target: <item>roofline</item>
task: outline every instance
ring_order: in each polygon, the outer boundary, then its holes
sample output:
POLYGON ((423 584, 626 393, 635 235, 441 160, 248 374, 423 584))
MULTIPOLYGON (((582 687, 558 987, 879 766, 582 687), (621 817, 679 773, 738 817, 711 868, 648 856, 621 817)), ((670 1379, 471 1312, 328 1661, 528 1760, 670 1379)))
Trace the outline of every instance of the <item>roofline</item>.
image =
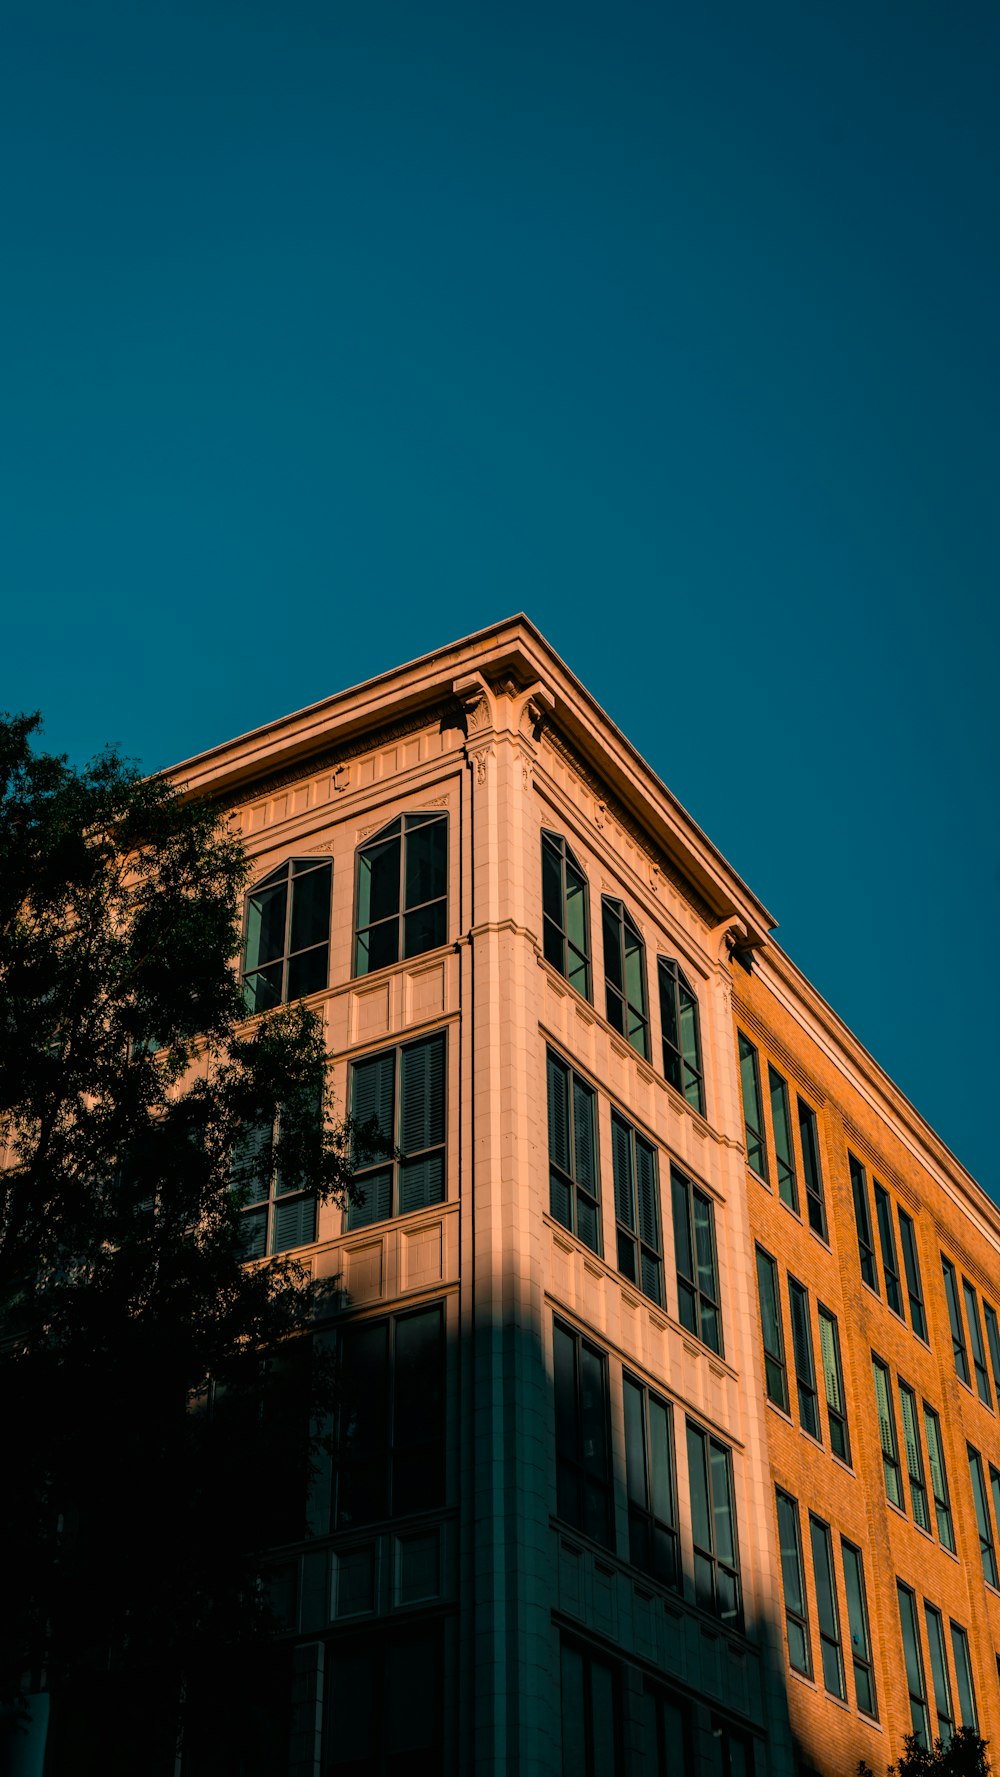
POLYGON ((744 923, 750 944, 763 946, 775 919, 526 615, 521 612, 166 769, 160 774, 183 782, 191 794, 213 797, 246 788, 265 773, 307 765, 310 755, 356 738, 370 728, 411 715, 451 694, 453 683, 472 667, 492 676, 513 672, 527 684, 543 681, 553 697, 552 720, 640 823, 681 867, 719 918, 735 917, 744 923))

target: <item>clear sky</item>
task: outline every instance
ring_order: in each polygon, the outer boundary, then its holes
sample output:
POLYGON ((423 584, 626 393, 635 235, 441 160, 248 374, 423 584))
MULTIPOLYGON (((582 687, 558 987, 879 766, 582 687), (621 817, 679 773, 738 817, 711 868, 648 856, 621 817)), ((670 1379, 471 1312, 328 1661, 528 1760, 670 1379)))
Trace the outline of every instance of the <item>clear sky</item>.
POLYGON ((177 760, 523 608, 780 920, 780 941, 976 1176, 1000 1198, 994 1119, 1000 1066, 995 988, 1000 879, 996 665, 1000 511, 1000 11, 992 0, 625 4, 339 0, 38 0, 6 11, 0 81, 0 707, 42 707, 49 744, 82 761, 110 739, 151 769, 177 760))

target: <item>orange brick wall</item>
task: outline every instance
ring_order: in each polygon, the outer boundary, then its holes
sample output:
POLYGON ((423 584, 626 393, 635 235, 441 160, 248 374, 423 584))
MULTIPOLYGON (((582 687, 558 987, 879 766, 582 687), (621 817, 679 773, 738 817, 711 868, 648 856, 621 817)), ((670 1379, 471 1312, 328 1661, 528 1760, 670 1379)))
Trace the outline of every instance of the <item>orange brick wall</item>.
MULTIPOLYGON (((930 1600, 943 1614, 955 1714, 959 1713, 948 1619, 963 1625, 969 1636, 980 1730, 1000 1750, 1000 1705, 996 1653, 1000 1648, 1000 1594, 985 1584, 965 1444, 980 1450, 989 1487, 988 1461, 1000 1468, 1000 1428, 992 1370, 987 1356, 993 1411, 957 1379, 940 1259, 942 1250, 983 1297, 997 1309, 1000 1295, 1000 1215, 780 953, 768 952, 750 974, 733 963, 734 1009, 739 1027, 758 1050, 770 1178, 765 1184, 747 1168, 749 1216, 753 1237, 777 1262, 791 1413, 767 1403, 768 1448, 773 1480, 799 1503, 813 1663, 812 1680, 788 1672, 789 1709, 803 1770, 847 1777, 863 1755, 879 1774, 898 1753, 911 1721, 896 1593, 897 1576, 915 1591, 932 1733, 936 1720, 922 1600, 930 1600), (957 1558, 914 1524, 900 1415, 898 1376, 940 1413, 957 1558), (824 1691, 808 1513, 826 1520, 833 1534, 847 1701, 842 1703, 824 1691), (840 1543, 842 1535, 862 1549, 880 1722, 868 1723, 856 1706, 840 1543), (787 1283, 789 1272, 808 1290, 822 1444, 799 1425, 787 1283), (831 1454, 816 1303, 835 1313, 839 1326, 852 1462, 850 1468, 831 1454), (800 1215, 779 1200, 768 1079, 769 1061, 788 1082, 800 1215), (891 1374, 905 1513, 887 1500, 872 1373, 872 1350, 886 1362, 891 1374), (800 1095, 817 1115, 829 1242, 814 1234, 807 1219, 796 1103, 800 1095), (862 1283, 848 1157, 850 1150, 865 1167, 880 1294, 862 1283), (873 1194, 875 1176, 890 1196, 905 1320, 889 1310, 873 1194), (912 1332, 896 1206, 911 1216, 916 1232, 929 1343, 912 1332)), ((925 1448, 924 1465, 932 1532, 937 1530, 925 1448)))

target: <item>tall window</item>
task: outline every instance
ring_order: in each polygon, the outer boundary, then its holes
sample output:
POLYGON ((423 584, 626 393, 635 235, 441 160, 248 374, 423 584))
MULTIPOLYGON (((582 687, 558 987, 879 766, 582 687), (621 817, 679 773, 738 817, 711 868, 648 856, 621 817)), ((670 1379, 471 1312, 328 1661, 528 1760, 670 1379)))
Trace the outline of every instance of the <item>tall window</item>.
POLYGON ((914 1522, 929 1534, 931 1529, 915 1392, 898 1377, 898 1384, 904 1447, 914 1522))
POLYGON ((619 1769, 615 1672, 610 1663, 589 1649, 565 1639, 561 1642, 561 1693, 562 1777, 616 1777, 619 1769))
POLYGON ((915 1230, 912 1218, 897 1204, 898 1220, 912 1327, 915 1334, 926 1342, 927 1330, 915 1230))
POLYGON ((244 992, 249 1013, 256 1013, 327 987, 332 864, 309 857, 288 860, 257 884, 247 897, 246 928, 243 963, 244 992))
POLYGON ((648 1682, 643 1691, 641 1746, 645 1762, 642 1767, 649 1777, 670 1777, 689 1769, 687 1723, 685 1713, 679 1702, 648 1682))
POLYGON ((962 1726, 978 1732, 978 1722, 968 1636, 961 1626, 951 1620, 950 1629, 962 1726))
POLYGON ((768 1178, 767 1155, 757 1050, 742 1033, 738 1031, 738 1045, 747 1159, 748 1167, 766 1182, 768 1178))
POLYGON ((446 1035, 442 1031, 430 1037, 377 1053, 353 1064, 351 1071, 351 1116, 360 1126, 375 1120, 389 1157, 356 1168, 355 1180, 364 1198, 348 1210, 348 1227, 352 1229, 445 1200, 445 1105, 446 1035))
POLYGON ((986 1356, 979 1313, 978 1300, 974 1287, 963 1277, 962 1282, 966 1308, 977 1391, 983 1404, 992 1409, 992 1399, 986 1363, 986 1356))
POLYGON ((623 1377, 624 1420, 629 1521, 629 1562, 670 1587, 680 1585, 680 1573, 671 1406, 626 1373, 623 1377))
POLYGON ((887 1498, 900 1510, 904 1509, 895 1422, 891 1396, 889 1371, 886 1365, 873 1352, 872 1357, 874 1385, 887 1498))
POLYGON ((769 1088, 777 1170, 779 1197, 790 1208, 798 1214, 798 1195, 793 1148, 787 1083, 769 1063, 768 1068, 769 1088))
POLYGON ((955 1546, 943 1446, 939 1418, 934 1410, 924 1401, 923 1406, 924 1429, 939 1540, 945 1548, 954 1554, 955 1546))
POLYGON ((404 815, 386 826, 357 852, 355 976, 361 976, 442 945, 447 940, 447 876, 448 824, 446 814, 413 813, 404 815))
POLYGON ((608 1547, 613 1547, 607 1362, 604 1353, 557 1320, 553 1328, 553 1343, 558 1517, 608 1547))
POLYGON ((972 1488, 976 1514, 984 1579, 995 1589, 998 1585, 997 1561, 988 1499, 980 1454, 970 1446, 967 1446, 972 1488))
POLYGON ((846 1694, 831 1534, 828 1525, 814 1515, 810 1515, 810 1530, 824 1682, 825 1690, 844 1700, 846 1694))
POLYGON ((344 1529, 443 1505, 445 1488, 444 1315, 441 1303, 390 1319, 359 1323, 344 1329, 341 1338, 341 1398, 338 1458, 335 1470, 337 1529, 344 1529))
POLYGON ((991 1364, 998 1400, 1000 1402, 1000 1328, 995 1310, 984 1300, 984 1311, 987 1337, 991 1360, 991 1364))
POLYGON ((898 1316, 903 1317, 903 1305, 890 1201, 888 1194, 883 1186, 875 1179, 874 1188, 876 1211, 882 1255, 887 1305, 898 1316))
POLYGON ((678 1318, 684 1327, 717 1353, 722 1353, 722 1331, 716 1259, 713 1203, 678 1168, 671 1166, 671 1181, 674 1237, 678 1295, 678 1318))
POLYGON ((758 1246, 756 1252, 759 1299, 765 1366, 766 1391, 769 1399, 787 1413, 789 1406, 787 1376, 778 1286, 778 1272, 775 1260, 758 1246))
POLYGON ((663 1306, 663 1271, 660 1227, 657 1152, 619 1113, 612 1111, 612 1151, 617 1230, 617 1258, 619 1271, 659 1305, 663 1306))
POLYGON ((737 1532, 730 1455, 728 1448, 689 1420, 687 1424, 687 1442, 694 1556, 696 1603, 733 1627, 743 1627, 737 1532))
POLYGON ((562 837, 553 833, 542 832, 542 873, 543 949, 546 960, 587 1000, 592 1000, 589 930, 589 911, 587 881, 573 854, 562 837))
POLYGON ((704 1114, 704 1085, 701 1053, 698 1005, 689 983, 675 960, 659 957, 658 974, 663 1053, 663 1069, 666 1080, 678 1090, 697 1111, 704 1114))
POLYGON ((316 1236, 316 1198, 313 1190, 303 1188, 303 1168, 311 1151, 318 1153, 321 1136, 321 1087, 303 1094, 300 1101, 281 1110, 277 1118, 246 1127, 232 1156, 231 1184, 240 1204, 244 1254, 247 1260, 287 1251, 313 1241, 316 1236))
POLYGON ((444 1622, 431 1618, 371 1633, 340 1635, 327 1646, 324 1688, 328 1695, 324 1742, 326 1757, 322 1769, 332 1777, 428 1777, 443 1770, 445 1755, 445 1699, 444 1622))
POLYGON ((955 1268, 942 1254, 941 1258, 956 1372, 959 1377, 966 1385, 970 1385, 970 1375, 961 1314, 955 1268))
POLYGON ((933 1687, 938 1736, 947 1746, 954 1733, 955 1723, 949 1678, 942 1616, 937 1608, 925 1600, 924 1611, 933 1687))
POLYGON ((811 1652, 798 1509, 797 1501, 777 1487, 776 1495, 779 1541, 785 1609, 789 1662, 793 1669, 807 1676, 812 1674, 811 1652))
POLYGON ((649 1060, 649 1025, 646 982, 645 947, 637 926, 620 900, 605 896, 602 900, 602 915, 606 993, 606 1014, 608 1021, 645 1059, 649 1060))
POLYGON ((849 1162, 858 1244, 862 1281, 878 1294, 878 1280, 869 1206, 866 1175, 864 1167, 853 1155, 849 1154, 849 1162))
POLYGON ((809 1225, 816 1234, 825 1241, 827 1237, 825 1207, 816 1115, 809 1105, 799 1096, 797 1103, 800 1140, 809 1225))
POLYGON ((850 1464, 851 1456, 837 1318, 827 1309, 819 1303, 818 1310, 821 1355, 824 1379, 831 1449, 843 1462, 850 1464))
POLYGON ((862 1555, 860 1549, 842 1538, 842 1551, 857 1707, 860 1712, 874 1719, 878 1717, 873 1658, 867 1608, 862 1555))
POLYGON ((550 1169, 550 1209, 554 1218, 577 1235, 594 1252, 600 1251, 600 1224, 598 1198, 598 1153, 596 1119, 596 1095, 590 1086, 550 1049, 547 1054, 548 1122, 550 1169))
POLYGON ((788 1288, 800 1423, 805 1431, 816 1439, 820 1438, 815 1369, 809 1313, 808 1291, 789 1274, 788 1288))
POLYGON ((897 1593, 911 1713, 912 1731, 923 1748, 930 1750, 931 1740, 924 1674, 920 1648, 915 1596, 910 1588, 897 1579, 897 1593))

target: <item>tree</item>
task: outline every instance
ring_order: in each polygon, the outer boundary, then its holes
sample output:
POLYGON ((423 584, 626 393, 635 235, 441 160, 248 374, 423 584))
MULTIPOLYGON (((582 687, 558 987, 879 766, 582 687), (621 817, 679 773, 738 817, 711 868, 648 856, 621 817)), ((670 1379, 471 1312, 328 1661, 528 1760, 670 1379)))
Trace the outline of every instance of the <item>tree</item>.
POLYGON ((244 1263, 246 1182, 264 1151, 321 1200, 350 1197, 349 1126, 333 1117, 320 1021, 298 1006, 247 1022, 237 968, 245 856, 221 814, 158 777, 146 778, 111 750, 81 771, 35 748, 38 717, 0 718, 0 1236, 0 1385, 7 1456, 1 1465, 0 1701, 41 1689, 53 1696, 55 1746, 66 1743, 73 1772, 100 1771, 153 1771, 152 1741, 171 1751, 182 1696, 190 1730, 202 1675, 247 1674, 272 1622, 260 1556, 273 1540, 300 1532, 317 1413, 329 1395, 331 1375, 310 1350, 317 1292, 293 1258, 244 1263))
MULTIPOLYGON (((931 1751, 923 1747, 914 1735, 906 1735, 904 1755, 898 1762, 887 1767, 887 1777, 989 1777, 990 1766, 986 1757, 987 1743, 972 1728, 962 1727, 947 1743, 938 1739, 931 1751)), ((874 1777, 866 1761, 861 1760, 858 1766, 858 1777, 874 1777)))

